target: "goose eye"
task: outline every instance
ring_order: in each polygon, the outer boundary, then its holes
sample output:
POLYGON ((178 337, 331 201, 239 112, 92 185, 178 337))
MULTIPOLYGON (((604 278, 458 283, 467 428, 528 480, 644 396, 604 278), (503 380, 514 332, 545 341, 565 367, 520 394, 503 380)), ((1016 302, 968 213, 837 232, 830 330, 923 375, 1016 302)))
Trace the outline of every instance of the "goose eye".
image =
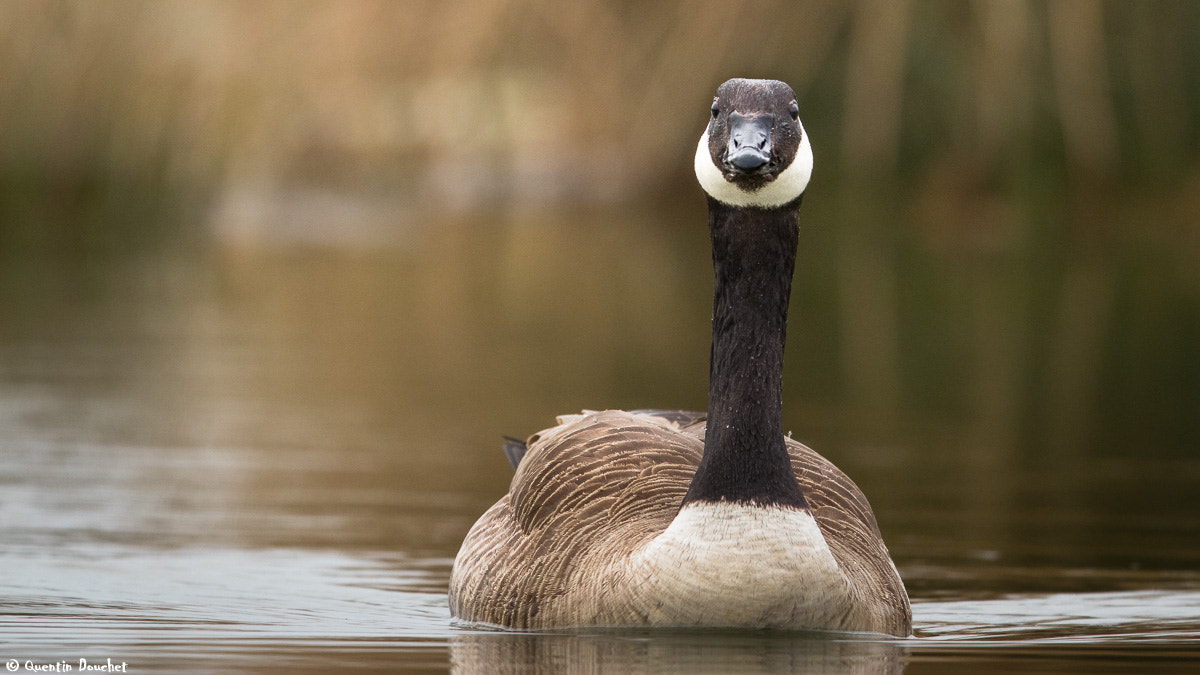
POLYGON ((791 117, 794 121, 798 121, 798 114, 799 110, 797 102, 793 100, 789 107, 789 112, 791 117))
POLYGON ((711 109, 711 114, 713 118, 717 117, 719 113, 719 108, 718 103, 716 99, 714 99, 711 109))

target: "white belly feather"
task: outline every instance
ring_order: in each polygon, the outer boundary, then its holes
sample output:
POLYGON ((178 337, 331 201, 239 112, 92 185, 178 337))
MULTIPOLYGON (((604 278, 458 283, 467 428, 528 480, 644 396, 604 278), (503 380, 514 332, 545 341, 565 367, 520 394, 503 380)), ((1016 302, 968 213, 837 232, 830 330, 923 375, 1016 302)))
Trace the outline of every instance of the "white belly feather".
POLYGON ((851 607, 847 584, 812 515, 807 511, 775 506, 762 507, 744 504, 695 502, 685 505, 668 528, 637 551, 629 558, 632 608, 654 625, 680 625, 839 626, 851 607))

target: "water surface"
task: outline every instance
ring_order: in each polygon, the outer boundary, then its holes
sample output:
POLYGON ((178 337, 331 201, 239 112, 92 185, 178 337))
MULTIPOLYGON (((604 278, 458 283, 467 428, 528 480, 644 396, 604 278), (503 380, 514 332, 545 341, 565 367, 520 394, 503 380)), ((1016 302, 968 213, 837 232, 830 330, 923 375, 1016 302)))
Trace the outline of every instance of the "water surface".
POLYGON ((769 672, 815 670, 878 672, 1190 671, 1200 657, 1200 459, 1175 451, 1024 453, 1002 443, 990 450, 967 429, 910 422, 864 430, 813 348, 838 342, 821 324, 820 292, 801 286, 796 293, 806 319, 791 335, 787 423, 799 437, 835 459, 868 493, 914 603, 915 638, 741 631, 587 631, 516 634, 455 626, 445 604, 450 563, 468 526, 504 491, 511 474, 497 442, 501 434, 530 434, 559 413, 590 407, 702 407, 707 353, 707 250, 691 230, 565 230, 531 224, 502 231, 450 226, 433 239, 369 253, 321 249, 281 254, 234 250, 34 269, 5 285, 0 311, 0 658, 29 664, 126 662, 130 671, 355 668, 441 672, 769 672), (548 269, 536 266, 535 246, 570 249, 579 255, 548 269), (588 237, 623 257, 569 248, 578 237, 588 237))

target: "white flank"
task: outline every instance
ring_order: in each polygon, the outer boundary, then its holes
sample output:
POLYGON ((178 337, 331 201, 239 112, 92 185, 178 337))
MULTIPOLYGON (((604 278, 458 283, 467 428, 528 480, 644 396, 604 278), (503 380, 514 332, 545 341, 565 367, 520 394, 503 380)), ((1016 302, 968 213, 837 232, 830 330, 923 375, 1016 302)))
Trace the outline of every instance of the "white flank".
POLYGON ((653 625, 764 626, 804 626, 816 628, 837 628, 850 608, 849 589, 811 513, 787 507, 701 502, 685 505, 669 527, 632 556, 632 578, 640 579, 632 598, 635 609, 653 625))
POLYGON ((715 199, 727 205, 765 208, 781 206, 795 199, 803 193, 811 177, 813 165, 813 157, 808 135, 800 123, 802 142, 792 163, 771 182, 754 191, 744 190, 726 179, 721 171, 713 162, 709 148, 709 138, 707 128, 699 141, 694 163, 696 176, 703 189, 715 199))

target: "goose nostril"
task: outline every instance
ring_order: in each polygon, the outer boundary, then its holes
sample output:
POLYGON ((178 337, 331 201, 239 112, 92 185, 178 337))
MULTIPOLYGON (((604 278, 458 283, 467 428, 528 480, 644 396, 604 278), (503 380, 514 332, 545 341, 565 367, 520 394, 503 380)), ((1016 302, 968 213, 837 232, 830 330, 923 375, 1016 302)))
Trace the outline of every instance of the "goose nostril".
POLYGON ((758 132, 753 134, 751 138, 746 138, 740 134, 735 134, 731 136, 731 141, 734 148, 739 149, 743 147, 753 147, 763 151, 768 148, 770 144, 770 137, 762 132, 758 132))

